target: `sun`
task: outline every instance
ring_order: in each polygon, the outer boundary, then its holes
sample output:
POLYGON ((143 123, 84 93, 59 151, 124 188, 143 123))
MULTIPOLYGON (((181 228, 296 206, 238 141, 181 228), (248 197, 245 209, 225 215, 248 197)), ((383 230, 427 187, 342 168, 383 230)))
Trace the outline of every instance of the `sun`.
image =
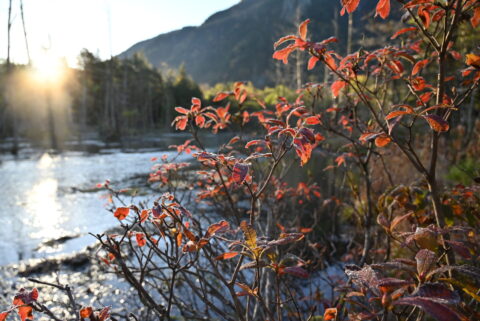
POLYGON ((65 71, 65 67, 62 63, 61 59, 47 52, 45 53, 34 60, 33 67, 36 78, 41 82, 50 83, 55 83, 61 80, 65 71))

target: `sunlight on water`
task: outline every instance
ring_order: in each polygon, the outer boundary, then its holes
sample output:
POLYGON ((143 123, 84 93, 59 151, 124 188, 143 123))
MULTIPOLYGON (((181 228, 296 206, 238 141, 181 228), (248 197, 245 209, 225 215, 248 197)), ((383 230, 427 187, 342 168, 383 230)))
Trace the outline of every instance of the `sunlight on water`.
POLYGON ((45 169, 51 167, 53 163, 53 159, 52 158, 48 153, 44 153, 39 160, 37 166, 37 168, 41 169, 45 169))
POLYGON ((34 232, 29 236, 33 238, 55 238, 60 236, 65 232, 60 227, 63 220, 62 213, 62 209, 57 199, 58 180, 51 178, 46 178, 34 185, 26 194, 27 203, 26 208, 27 211, 32 220, 31 224, 34 228, 34 232))
MULTIPOLYGON (((45 153, 22 159, 0 159, 0 199, 2 203, 2 211, 0 211, 0 265, 32 258, 40 258, 56 254, 71 253, 93 243, 94 239, 88 233, 102 233, 118 223, 111 213, 105 210, 105 191, 92 188, 99 182, 114 178, 112 184, 120 188, 127 188, 138 184, 138 177, 147 175, 152 164, 151 159, 165 152, 151 151, 147 152, 133 153, 116 152, 109 154, 88 155, 72 152, 67 152, 57 155, 45 153), (49 246, 42 243, 65 236, 72 236, 71 240, 49 246)), ((136 201, 145 200, 140 197, 136 201)))

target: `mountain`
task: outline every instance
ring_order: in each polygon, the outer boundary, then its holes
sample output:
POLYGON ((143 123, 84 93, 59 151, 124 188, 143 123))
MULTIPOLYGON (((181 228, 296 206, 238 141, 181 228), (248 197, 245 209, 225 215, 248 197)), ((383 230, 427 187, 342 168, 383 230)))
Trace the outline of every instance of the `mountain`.
MULTIPOLYGON (((244 0, 231 8, 214 14, 198 27, 187 27, 137 43, 120 55, 120 58, 130 57, 136 53, 143 53, 150 63, 160 68, 177 68, 183 64, 187 72, 196 82, 212 84, 230 81, 249 80, 258 86, 262 86, 288 82, 286 75, 293 75, 294 64, 283 66, 281 62, 272 60, 273 44, 280 36, 296 32, 296 27, 304 18, 309 18, 313 21, 309 26, 311 36, 318 41, 335 35, 341 40, 347 39, 348 18, 339 16, 340 0, 244 0)), ((354 14, 354 27, 361 30, 363 22, 359 19, 374 8, 372 1, 362 1, 359 10, 354 14)), ((345 45, 345 40, 337 45, 341 53, 345 45)), ((309 76, 303 74, 303 79, 309 76)))

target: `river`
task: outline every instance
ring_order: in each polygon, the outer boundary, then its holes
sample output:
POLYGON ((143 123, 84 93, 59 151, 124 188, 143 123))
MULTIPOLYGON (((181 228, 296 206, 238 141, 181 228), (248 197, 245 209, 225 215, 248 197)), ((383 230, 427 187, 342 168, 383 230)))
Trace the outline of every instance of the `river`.
POLYGON ((94 238, 87 233, 101 233, 116 225, 117 221, 105 207, 107 203, 105 191, 94 187, 108 179, 117 187, 130 187, 134 180, 141 180, 147 176, 153 164, 151 158, 156 157, 160 158, 163 154, 174 155, 171 151, 144 150, 135 152, 125 152, 118 150, 111 150, 103 153, 91 154, 76 152, 66 152, 59 154, 35 153, 21 159, 0 158, 0 265, 18 262, 25 259, 38 258, 77 251, 94 242, 94 238), (49 240, 61 238, 65 236, 75 236, 73 239, 53 247, 43 246, 39 248, 39 244, 49 240))

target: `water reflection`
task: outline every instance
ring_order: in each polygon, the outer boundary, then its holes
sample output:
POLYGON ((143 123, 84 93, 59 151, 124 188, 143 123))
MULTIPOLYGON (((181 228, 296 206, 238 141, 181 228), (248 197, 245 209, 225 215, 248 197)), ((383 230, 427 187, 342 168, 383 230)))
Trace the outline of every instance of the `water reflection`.
POLYGON ((34 239, 53 238, 57 238, 64 234, 64 232, 61 225, 64 220, 62 216, 62 209, 57 199, 58 180, 50 177, 42 180, 36 184, 24 195, 27 202, 26 206, 26 210, 29 215, 27 216, 31 223, 33 231, 29 236, 34 239))
POLYGON ((46 169, 52 166, 54 161, 53 162, 53 158, 47 153, 44 153, 40 158, 37 165, 37 168, 42 169, 46 169))
MULTIPOLYGON (((16 160, 4 160, 0 157, 0 202, 2 206, 0 213, 0 265, 34 257, 44 257, 57 253, 69 253, 79 250, 93 242, 93 238, 88 233, 101 233, 117 224, 116 220, 104 207, 104 191, 94 189, 96 184, 108 178, 120 189, 135 186, 139 181, 138 177, 146 176, 152 165, 151 158, 161 156, 164 152, 154 151, 127 153, 118 151, 114 153, 87 155, 73 152, 56 155, 43 154, 39 157, 16 160), (37 249, 41 243, 68 235, 80 235, 80 237, 54 247, 37 249)), ((141 196, 135 201, 141 201, 141 196)))

